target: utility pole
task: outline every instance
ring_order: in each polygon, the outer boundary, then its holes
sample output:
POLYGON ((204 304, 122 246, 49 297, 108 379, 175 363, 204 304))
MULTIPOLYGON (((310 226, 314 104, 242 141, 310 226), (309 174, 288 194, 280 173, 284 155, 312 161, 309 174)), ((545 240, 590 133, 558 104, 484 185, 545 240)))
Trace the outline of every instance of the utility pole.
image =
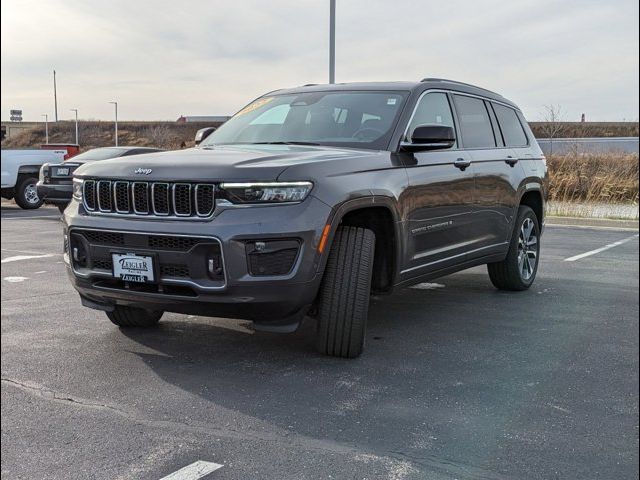
POLYGON ((78 109, 71 109, 69 110, 75 112, 75 141, 76 145, 79 145, 79 140, 78 121, 78 109))
POLYGON ((45 121, 45 143, 47 144, 49 143, 48 126, 48 114, 43 114, 40 116, 44 117, 45 121))
POLYGON ((108 103, 115 105, 115 146, 118 146, 118 102, 116 101, 112 101, 108 103))
POLYGON ((59 121, 58 120, 58 114, 57 95, 56 74, 56 70, 53 70, 53 76, 54 96, 54 100, 55 118, 55 122, 59 121))
POLYGON ((330 0, 330 11, 329 54, 329 83, 331 84, 335 83, 335 24, 336 4, 336 0, 330 0))

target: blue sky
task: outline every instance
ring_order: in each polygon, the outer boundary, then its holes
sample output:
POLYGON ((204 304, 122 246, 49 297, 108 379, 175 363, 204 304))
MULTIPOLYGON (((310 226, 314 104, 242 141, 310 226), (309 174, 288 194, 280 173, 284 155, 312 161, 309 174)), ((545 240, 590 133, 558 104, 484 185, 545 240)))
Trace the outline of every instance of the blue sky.
MULTIPOLYGON (((26 120, 39 120, 42 113, 53 114, 51 70, 58 70, 59 118, 71 118, 70 108, 78 108, 82 119, 111 119, 113 106, 107 102, 118 99, 121 119, 142 120, 172 120, 181 115, 224 115, 233 113, 256 96, 276 88, 327 82, 328 44, 328 0, 217 0, 184 2, 136 0, 21 0, 1 3, 1 117, 6 120, 10 108, 22 108, 26 120)), ((531 121, 542 118, 545 104, 561 105, 564 119, 577 121, 583 112, 589 120, 638 120, 639 87, 638 2, 629 0, 592 1, 522 0, 450 0, 446 2, 406 0, 337 0, 337 81, 417 80, 425 76, 451 78, 495 90, 518 103, 531 121)))

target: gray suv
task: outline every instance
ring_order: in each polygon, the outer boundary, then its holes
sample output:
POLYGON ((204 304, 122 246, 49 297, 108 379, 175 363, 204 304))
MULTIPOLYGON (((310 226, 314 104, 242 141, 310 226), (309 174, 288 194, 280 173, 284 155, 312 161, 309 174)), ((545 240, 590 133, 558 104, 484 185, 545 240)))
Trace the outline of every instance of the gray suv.
POLYGON ((155 325, 165 311, 253 320, 256 330, 287 332, 295 330, 306 315, 317 321, 317 347, 320 352, 339 357, 357 357, 363 350, 370 294, 390 294, 395 287, 411 285, 486 263, 491 281, 499 290, 527 290, 536 277, 547 187, 546 161, 518 107, 498 94, 460 82, 431 78, 416 82, 363 83, 307 86, 271 92, 250 103, 194 149, 143 155, 83 165, 74 173, 74 203, 65 211, 64 251, 71 279, 85 306, 103 311, 119 327, 149 327, 155 325))

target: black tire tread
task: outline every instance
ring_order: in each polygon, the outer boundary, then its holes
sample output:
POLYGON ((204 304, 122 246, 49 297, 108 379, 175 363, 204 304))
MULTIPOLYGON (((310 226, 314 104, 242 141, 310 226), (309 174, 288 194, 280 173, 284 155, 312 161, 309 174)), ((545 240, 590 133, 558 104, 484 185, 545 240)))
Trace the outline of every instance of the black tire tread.
POLYGON ((318 329, 316 343, 317 349, 322 353, 333 356, 348 358, 354 358, 360 355, 363 349, 370 293, 375 244, 375 236, 372 231, 364 228, 345 226, 337 229, 330 252, 319 294, 318 315, 318 329))
POLYGON ((115 309, 111 312, 105 312, 111 322, 120 327, 148 327, 155 326, 159 321, 163 314, 163 311, 152 311, 134 307, 120 306, 115 306, 115 309))
MULTIPOLYGON (((497 289, 509 291, 523 291, 529 289, 535 278, 535 272, 529 283, 523 281, 517 267, 518 243, 519 228, 526 217, 531 217, 536 224, 539 233, 539 223, 535 212, 529 207, 525 205, 520 205, 511 240, 507 257, 500 262, 486 264, 491 282, 497 289)), ((541 238, 538 234, 538 242, 541 238)))

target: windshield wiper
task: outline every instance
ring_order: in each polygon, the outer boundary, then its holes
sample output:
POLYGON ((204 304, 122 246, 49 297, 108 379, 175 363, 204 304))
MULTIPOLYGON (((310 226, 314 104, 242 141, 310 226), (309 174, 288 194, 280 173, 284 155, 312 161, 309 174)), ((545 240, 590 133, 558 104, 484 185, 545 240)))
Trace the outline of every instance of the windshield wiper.
POLYGON ((320 144, 318 143, 299 141, 270 141, 268 142, 251 142, 248 144, 255 145, 259 145, 263 144, 266 145, 292 145, 315 146, 320 146, 320 144))

